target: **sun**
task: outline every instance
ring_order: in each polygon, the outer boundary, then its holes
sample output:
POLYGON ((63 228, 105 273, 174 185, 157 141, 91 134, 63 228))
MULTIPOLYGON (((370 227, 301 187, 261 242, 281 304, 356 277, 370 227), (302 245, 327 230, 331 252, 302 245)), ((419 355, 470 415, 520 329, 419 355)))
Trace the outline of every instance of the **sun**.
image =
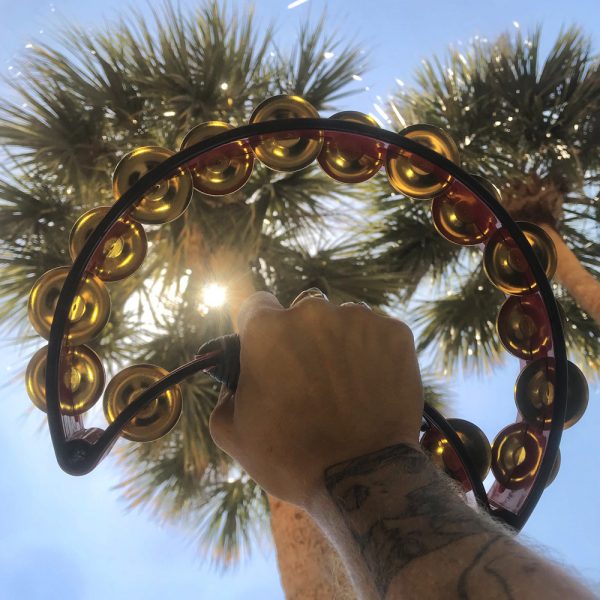
POLYGON ((202 293, 202 302, 206 307, 215 308, 223 306, 227 296, 225 287, 216 283, 210 283, 205 286, 202 293))

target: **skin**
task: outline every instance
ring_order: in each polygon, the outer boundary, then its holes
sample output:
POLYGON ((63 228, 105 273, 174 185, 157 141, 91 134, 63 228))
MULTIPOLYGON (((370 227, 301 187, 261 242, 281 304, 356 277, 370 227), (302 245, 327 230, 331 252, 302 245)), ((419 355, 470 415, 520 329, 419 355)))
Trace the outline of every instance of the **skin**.
POLYGON ((305 509, 336 546, 345 563, 359 597, 366 599, 515 599, 575 600, 597 598, 574 578, 517 542, 509 531, 465 503, 463 496, 448 477, 437 469, 419 447, 418 439, 424 402, 413 336, 408 326, 397 320, 376 314, 361 304, 332 305, 324 298, 304 297, 285 310, 273 295, 259 291, 241 306, 238 322, 241 346, 239 383, 235 396, 225 388, 211 417, 211 434, 218 445, 235 458, 268 493, 305 509))

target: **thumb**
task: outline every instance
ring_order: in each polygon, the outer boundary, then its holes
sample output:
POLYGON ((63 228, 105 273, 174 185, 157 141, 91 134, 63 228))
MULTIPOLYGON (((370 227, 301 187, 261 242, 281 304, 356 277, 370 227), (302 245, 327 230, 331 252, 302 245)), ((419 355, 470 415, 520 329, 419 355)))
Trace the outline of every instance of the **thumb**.
POLYGON ((209 430, 215 444, 224 451, 230 454, 234 445, 233 426, 233 421, 235 406, 235 394, 224 384, 221 388, 217 403, 210 416, 209 421, 209 430))

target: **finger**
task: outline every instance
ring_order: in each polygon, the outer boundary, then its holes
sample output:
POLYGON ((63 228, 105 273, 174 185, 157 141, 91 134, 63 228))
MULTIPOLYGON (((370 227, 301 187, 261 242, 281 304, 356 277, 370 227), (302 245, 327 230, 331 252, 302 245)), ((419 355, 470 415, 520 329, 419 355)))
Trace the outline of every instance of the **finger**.
POLYGON ((218 447, 230 454, 235 446, 235 441, 233 435, 233 423, 235 403, 235 393, 230 390, 227 386, 223 385, 220 392, 217 403, 210 416, 209 423, 209 429, 211 436, 218 447))
POLYGON ((291 308, 298 304, 302 300, 306 298, 318 298, 323 300, 328 301, 327 296, 319 288, 313 287, 308 289, 301 292, 295 298, 290 305, 290 309, 291 308))
POLYGON ((240 334, 242 334, 251 320, 262 310, 283 310, 283 307, 274 295, 267 292, 260 291, 253 294, 244 301, 240 308, 238 315, 238 327, 240 334))

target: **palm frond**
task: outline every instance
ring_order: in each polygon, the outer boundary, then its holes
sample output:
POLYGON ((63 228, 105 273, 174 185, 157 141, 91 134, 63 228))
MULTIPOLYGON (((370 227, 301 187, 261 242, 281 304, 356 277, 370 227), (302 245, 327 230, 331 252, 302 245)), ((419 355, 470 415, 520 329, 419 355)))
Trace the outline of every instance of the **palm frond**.
POLYGON ((365 251, 362 243, 343 239, 323 246, 309 249, 295 243, 293 247, 275 238, 268 238, 263 240, 263 247, 259 257, 259 271, 270 289, 284 305, 289 305, 298 293, 310 287, 316 287, 322 290, 333 303, 364 301, 374 307, 382 307, 390 302, 392 294, 398 287, 398 276, 373 260, 365 251))
POLYGON ((590 39, 574 26, 560 34, 542 63, 541 48, 541 29, 535 29, 525 37, 519 32, 513 37, 504 34, 494 42, 479 41, 466 51, 452 50, 444 58, 427 61, 417 72, 418 88, 396 96, 392 102, 396 109, 389 112, 394 119, 397 113, 403 114, 405 119, 436 124, 448 130, 456 138, 461 150, 462 162, 467 170, 498 179, 501 186, 511 177, 519 177, 532 170, 575 189, 580 189, 598 170, 600 162, 594 154, 587 151, 599 135, 597 114, 600 109, 600 65, 592 55, 590 39))
POLYGON ((325 20, 322 16, 316 27, 311 28, 307 22, 300 29, 296 47, 285 61, 279 84, 283 93, 292 93, 304 97, 318 109, 327 109, 342 98, 356 92, 352 87, 353 75, 359 76, 364 70, 365 61, 361 56, 361 50, 354 44, 342 44, 338 35, 325 35, 325 20), (326 57, 330 54, 335 54, 335 61, 326 57))
POLYGON ((417 347, 420 352, 427 350, 433 354, 435 362, 443 368, 445 373, 454 372, 459 368, 466 370, 488 370, 500 361, 503 348, 496 333, 496 320, 504 295, 494 288, 479 265, 461 284, 458 290, 451 292, 445 297, 421 301, 417 307, 415 322, 418 330, 417 347))
POLYGON ((555 286, 555 294, 563 310, 565 320, 563 324, 565 336, 570 357, 590 378, 596 378, 600 370, 600 326, 583 311, 572 297, 560 286, 555 286))
POLYGON ((430 207, 422 201, 396 196, 389 196, 386 191, 386 196, 378 200, 374 212, 378 219, 371 225, 372 237, 367 244, 375 255, 377 264, 397 275, 399 286, 397 294, 402 301, 410 300, 420 285, 430 279, 433 284, 445 276, 450 276, 453 265, 459 261, 464 249, 447 241, 438 234, 432 224, 430 207))
MULTIPOLYGON (((591 41, 580 28, 572 27, 560 32, 545 55, 540 27, 527 33, 505 34, 490 42, 479 40, 466 49, 451 49, 441 58, 426 60, 416 73, 416 87, 396 94, 388 105, 390 118, 400 126, 417 122, 436 124, 448 131, 459 144, 462 165, 466 170, 486 177, 502 189, 505 205, 515 218, 540 219, 556 227, 586 268, 599 276, 598 203, 600 156, 591 148, 597 146, 600 136, 600 62, 592 53, 591 41)), ((494 323, 502 296, 493 290, 480 270, 475 270, 466 280, 459 270, 463 255, 458 251, 442 260, 416 245, 425 224, 409 222, 410 211, 401 213, 399 230, 415 231, 414 238, 398 232, 398 238, 407 239, 414 246, 386 248, 385 242, 393 236, 394 223, 379 241, 383 252, 414 252, 413 279, 422 281, 430 263, 446 265, 436 278, 442 288, 461 286, 457 293, 422 303, 419 309, 420 347, 431 349, 443 368, 487 368, 500 358, 501 347, 496 339, 494 323)), ((596 324, 579 313, 573 315, 575 328, 566 333, 572 353, 582 358, 594 350, 596 324)))
POLYGON ((439 410, 448 406, 452 399, 452 395, 448 390, 448 383, 435 374, 425 371, 421 375, 423 385, 424 399, 426 403, 439 410))
POLYGON ((206 486, 206 503, 197 511, 196 531, 197 539, 201 540, 199 549, 212 558, 215 565, 225 567, 233 565, 243 556, 249 556, 254 546, 270 535, 269 509, 266 494, 253 480, 243 473, 234 470, 226 477, 206 486))

